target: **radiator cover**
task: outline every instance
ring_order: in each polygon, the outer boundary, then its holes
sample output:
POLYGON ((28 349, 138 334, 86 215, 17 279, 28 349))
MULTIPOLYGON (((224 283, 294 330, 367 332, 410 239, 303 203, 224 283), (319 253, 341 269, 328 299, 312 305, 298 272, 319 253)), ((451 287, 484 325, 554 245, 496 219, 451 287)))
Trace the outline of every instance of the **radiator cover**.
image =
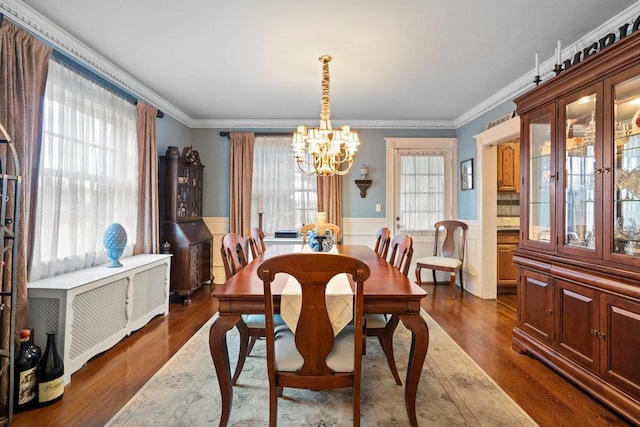
POLYGON ((170 255, 154 255, 146 254, 120 259, 124 267, 108 268, 104 265, 28 283, 28 304, 37 344, 44 350, 46 345, 46 331, 57 331, 57 343, 65 363, 64 384, 69 383, 72 375, 94 356, 109 349, 126 336, 145 325, 155 316, 168 314, 169 304, 170 255))

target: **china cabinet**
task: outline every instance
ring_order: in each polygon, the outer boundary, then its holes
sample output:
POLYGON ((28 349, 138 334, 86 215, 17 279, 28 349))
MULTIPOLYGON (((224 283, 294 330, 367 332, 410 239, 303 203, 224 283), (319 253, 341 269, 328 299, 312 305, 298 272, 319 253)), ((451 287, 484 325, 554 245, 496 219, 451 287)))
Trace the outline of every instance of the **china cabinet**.
POLYGON ((185 297, 184 304, 189 306, 191 293, 204 283, 214 280, 211 273, 212 235, 202 219, 203 181, 203 167, 197 152, 186 147, 181 154, 177 147, 169 146, 164 157, 160 155, 159 172, 160 239, 163 243, 168 242, 173 255, 171 266, 171 291, 185 297))
POLYGON ((514 100, 521 119, 521 226, 519 247, 514 250, 518 291, 518 319, 513 338, 513 349, 534 355, 634 422, 640 424, 640 370, 638 366, 640 346, 640 118, 640 33, 636 32, 514 100))
POLYGON ((519 192, 520 186, 519 180, 520 170, 519 141, 515 140, 498 145, 497 150, 497 184, 499 192, 519 192))

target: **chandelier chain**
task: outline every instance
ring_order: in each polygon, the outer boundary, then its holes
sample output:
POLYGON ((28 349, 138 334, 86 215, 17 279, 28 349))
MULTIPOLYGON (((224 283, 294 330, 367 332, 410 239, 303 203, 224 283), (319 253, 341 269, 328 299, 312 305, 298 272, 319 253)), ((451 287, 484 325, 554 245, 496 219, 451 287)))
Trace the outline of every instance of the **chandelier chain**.
POLYGON ((322 63, 322 80, 321 87, 322 91, 321 100, 321 112, 320 116, 322 120, 330 120, 330 77, 329 64, 331 57, 325 56, 321 57, 322 63))

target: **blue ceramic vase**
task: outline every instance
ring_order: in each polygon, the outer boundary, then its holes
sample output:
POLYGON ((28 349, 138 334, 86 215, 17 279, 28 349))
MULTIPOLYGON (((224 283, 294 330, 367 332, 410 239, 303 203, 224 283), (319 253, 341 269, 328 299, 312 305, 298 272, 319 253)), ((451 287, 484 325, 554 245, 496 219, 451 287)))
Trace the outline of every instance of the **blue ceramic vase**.
POLYGON ((307 234, 307 241, 312 251, 317 252, 328 252, 332 248, 334 244, 334 240, 331 231, 326 230, 324 238, 318 239, 317 235, 315 230, 310 230, 307 234))
POLYGON ((122 263, 118 262, 122 255, 127 242, 127 236, 126 231, 122 225, 118 223, 113 223, 105 230, 103 241, 106 252, 111 261, 107 266, 108 268, 122 267, 122 263))

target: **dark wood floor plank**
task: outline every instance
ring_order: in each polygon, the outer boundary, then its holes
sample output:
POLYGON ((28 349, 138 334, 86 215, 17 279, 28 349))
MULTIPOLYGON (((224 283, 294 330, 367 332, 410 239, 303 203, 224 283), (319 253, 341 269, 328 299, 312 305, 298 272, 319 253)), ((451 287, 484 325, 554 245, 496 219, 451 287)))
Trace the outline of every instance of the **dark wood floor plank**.
MULTIPOLYGON (((490 300, 482 300, 467 293, 462 296, 458 288, 456 300, 450 300, 448 286, 440 285, 436 288, 426 283, 424 287, 430 294, 423 300, 423 307, 443 328, 502 388, 542 426, 610 426, 628 425, 623 419, 538 361, 527 356, 519 354, 511 349, 511 333, 516 321, 516 313, 506 305, 490 300)), ((194 294, 191 306, 184 306, 178 302, 171 303, 169 315, 153 319, 148 325, 123 340, 111 349, 95 358, 73 375, 62 400, 50 406, 16 414, 12 426, 102 426, 142 387, 217 310, 217 301, 210 296, 210 286, 204 286, 194 294)))

